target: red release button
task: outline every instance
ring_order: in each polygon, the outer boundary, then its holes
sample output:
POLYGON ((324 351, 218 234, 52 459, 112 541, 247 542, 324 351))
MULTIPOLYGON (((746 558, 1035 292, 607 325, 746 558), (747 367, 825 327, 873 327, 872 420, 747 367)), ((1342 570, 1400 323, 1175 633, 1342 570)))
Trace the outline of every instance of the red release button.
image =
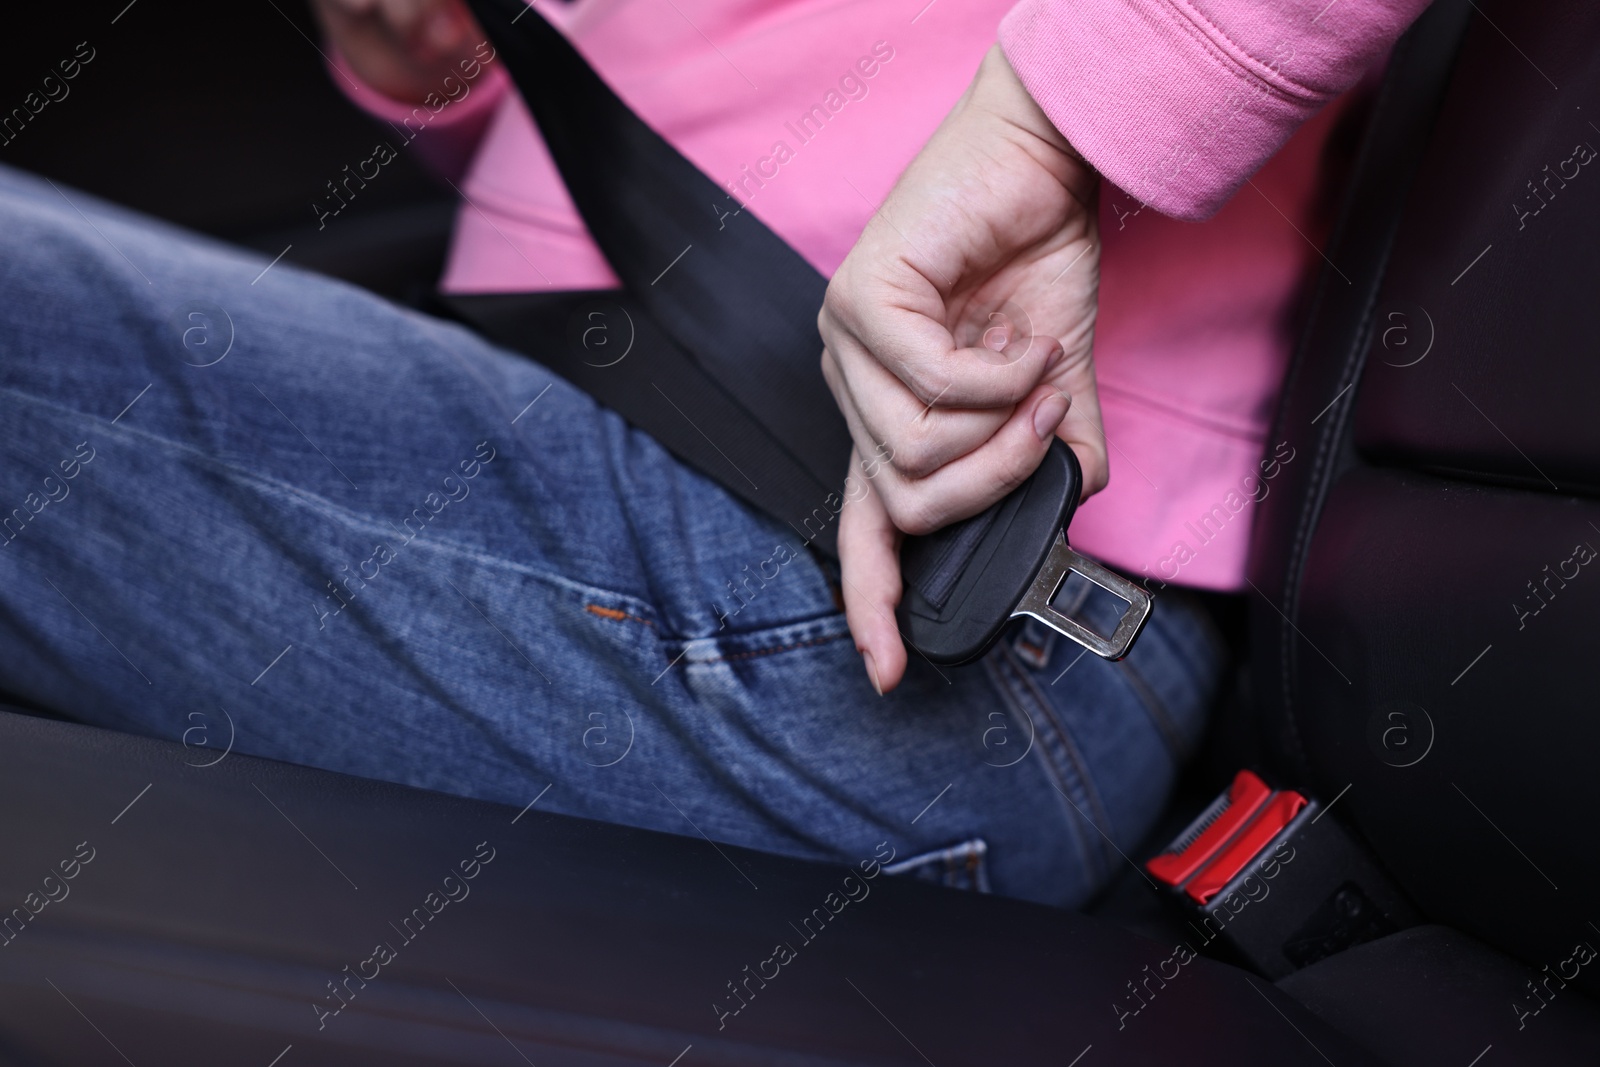
POLYGON ((1184 889, 1185 894, 1200 903, 1206 903, 1239 874, 1294 818, 1308 804, 1305 797, 1293 791, 1276 793, 1262 809, 1258 817, 1222 849, 1217 855, 1184 889))
POLYGON ((1146 869, 1159 880, 1170 886, 1177 886, 1194 874, 1234 835, 1267 800, 1272 792, 1259 777, 1247 770, 1241 770, 1229 788, 1226 805, 1209 824, 1186 846, 1175 852, 1163 852, 1147 862, 1146 869))

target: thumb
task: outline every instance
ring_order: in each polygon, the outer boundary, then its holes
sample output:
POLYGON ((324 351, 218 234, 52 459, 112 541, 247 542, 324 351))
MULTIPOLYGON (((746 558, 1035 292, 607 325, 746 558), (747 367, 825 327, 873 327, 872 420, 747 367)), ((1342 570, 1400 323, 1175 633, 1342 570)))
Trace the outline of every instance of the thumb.
POLYGON ((1056 435, 1071 447, 1079 462, 1083 480, 1082 499, 1087 499, 1104 488, 1109 480, 1108 444, 1104 429, 1091 350, 1085 348, 1068 354, 1049 376, 1050 383, 1071 398, 1069 410, 1057 429, 1056 435))
MULTIPOLYGON (((881 695, 890 691, 902 680, 908 658, 893 614, 903 592, 898 557, 900 535, 869 480, 861 482, 864 493, 852 500, 848 494, 841 513, 838 542, 846 618, 872 685, 881 695)), ((851 468, 861 469, 853 451, 851 468)))

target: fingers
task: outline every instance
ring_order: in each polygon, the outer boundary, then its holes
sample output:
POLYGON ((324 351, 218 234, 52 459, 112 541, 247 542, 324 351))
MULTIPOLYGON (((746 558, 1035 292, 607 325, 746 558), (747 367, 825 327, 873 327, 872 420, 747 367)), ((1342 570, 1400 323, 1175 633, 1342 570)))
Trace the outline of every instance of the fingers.
POLYGON ((944 302, 933 289, 902 304, 880 299, 874 307, 863 307, 857 298, 864 290, 835 275, 818 322, 825 343, 834 354, 850 387, 861 389, 873 369, 889 372, 924 406, 936 403, 947 408, 995 408, 1017 404, 1044 376, 1059 347, 1038 343, 1042 338, 1012 338, 1004 328, 984 331, 977 345, 962 347, 944 324, 944 302), (998 350, 992 343, 997 332, 1009 343, 998 350))
POLYGON ((1072 448, 1079 462, 1083 479, 1082 499, 1087 499, 1105 487, 1109 479, 1107 443, 1102 421, 1093 362, 1088 354, 1065 359, 1051 378, 1051 383, 1074 398, 1068 416, 1059 425, 1057 435, 1072 448))
POLYGON ((1071 399, 1049 385, 1043 385, 1016 407, 1010 418, 982 447, 946 465, 923 479, 902 479, 892 469, 879 479, 877 488, 889 515, 899 529, 911 534, 925 534, 978 513, 1010 493, 1032 475, 1042 461, 1056 430, 1069 411, 1071 399))
POLYGON ((460 0, 316 0, 316 7, 331 19, 361 26, 366 32, 379 34, 428 60, 451 56, 460 49, 473 30, 472 17, 460 0))
POLYGON ((462 0, 312 0, 314 10, 330 42, 363 83, 394 100, 437 108, 430 98, 458 96, 451 86, 471 79, 463 76, 473 51, 484 38, 462 0))
POLYGON ((864 454, 883 457, 907 478, 923 477, 947 463, 974 450, 990 438, 1011 415, 1011 407, 984 409, 951 409, 937 404, 924 404, 887 370, 873 363, 863 365, 854 384, 845 379, 831 350, 824 350, 823 375, 840 407, 854 412, 859 421, 856 442, 864 454))
POLYGON ((315 6, 329 13, 351 19, 365 20, 401 38, 407 38, 431 6, 437 6, 440 0, 314 0, 315 6))
POLYGON ((431 58, 450 55, 460 49, 472 26, 469 15, 459 0, 372 0, 388 32, 424 57, 431 58))
MULTIPOLYGON (((921 477, 910 477, 900 471, 895 462, 899 458, 893 438, 887 441, 872 437, 848 394, 838 398, 855 443, 856 455, 874 456, 873 489, 892 525, 910 534, 924 534, 981 511, 1022 483, 1038 466, 1071 407, 1071 398, 1053 383, 1043 383, 1007 414, 996 431, 977 447, 921 477)), ((1082 437, 1086 445, 1093 443, 1091 432, 1082 437)))
MULTIPOLYGON (((979 512, 1014 489, 1036 469, 1054 437, 1059 436, 1074 449, 1084 473, 1084 498, 1104 487, 1107 476, 1106 448, 1094 386, 1092 364, 1085 358, 1083 364, 1030 392, 985 444, 921 479, 905 479, 889 463, 863 463, 861 443, 852 449, 851 471, 871 472, 859 482, 861 494, 847 497, 841 511, 838 543, 846 618, 870 682, 881 695, 895 688, 904 677, 908 656, 894 615, 903 591, 898 555, 902 530, 915 534, 926 533, 979 512), (1062 389, 1067 381, 1077 382, 1084 399, 1079 405, 1062 389)), ((863 434, 863 424, 852 404, 841 402, 853 435, 863 434)), ((877 446, 869 443, 874 455, 882 455, 877 446)))
POLYGON ((474 28, 472 17, 460 0, 427 0, 411 25, 410 38, 420 48, 437 56, 452 57, 467 45, 474 28))
POLYGON ((377 7, 386 24, 399 38, 408 40, 413 38, 426 17, 435 9, 444 5, 428 0, 378 0, 377 7))
MULTIPOLYGON (((880 695, 893 689, 903 678, 908 658, 894 616, 902 591, 898 554, 900 537, 873 488, 872 480, 862 480, 863 493, 854 499, 847 497, 841 512, 838 542, 846 618, 869 679, 880 695)), ((851 469, 860 469, 859 457, 852 453, 851 469)))

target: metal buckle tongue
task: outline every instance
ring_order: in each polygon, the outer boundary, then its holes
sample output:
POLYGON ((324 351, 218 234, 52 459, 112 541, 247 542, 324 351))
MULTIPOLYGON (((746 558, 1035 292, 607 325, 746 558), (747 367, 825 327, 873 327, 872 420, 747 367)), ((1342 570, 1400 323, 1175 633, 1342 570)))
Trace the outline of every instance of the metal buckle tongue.
POLYGON ((1032 584, 1011 616, 1033 618, 1103 658, 1117 660, 1124 658, 1152 613, 1152 597, 1148 592, 1096 561, 1082 555, 1068 546, 1064 532, 1059 532, 1032 584), (1110 636, 1100 634, 1055 607, 1053 603, 1070 574, 1077 574, 1127 604, 1110 636))

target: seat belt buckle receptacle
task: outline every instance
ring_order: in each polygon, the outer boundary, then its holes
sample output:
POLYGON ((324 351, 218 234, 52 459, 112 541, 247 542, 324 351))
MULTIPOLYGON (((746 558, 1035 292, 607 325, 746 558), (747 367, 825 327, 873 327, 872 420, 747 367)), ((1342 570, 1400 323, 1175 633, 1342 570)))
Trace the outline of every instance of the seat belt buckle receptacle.
POLYGON ((1165 849, 1145 863, 1145 870, 1186 913, 1204 946, 1217 941, 1224 956, 1231 956, 1273 980, 1348 948, 1415 924, 1419 919, 1397 886, 1319 803, 1298 791, 1272 789, 1256 774, 1242 769, 1229 787, 1165 849))

